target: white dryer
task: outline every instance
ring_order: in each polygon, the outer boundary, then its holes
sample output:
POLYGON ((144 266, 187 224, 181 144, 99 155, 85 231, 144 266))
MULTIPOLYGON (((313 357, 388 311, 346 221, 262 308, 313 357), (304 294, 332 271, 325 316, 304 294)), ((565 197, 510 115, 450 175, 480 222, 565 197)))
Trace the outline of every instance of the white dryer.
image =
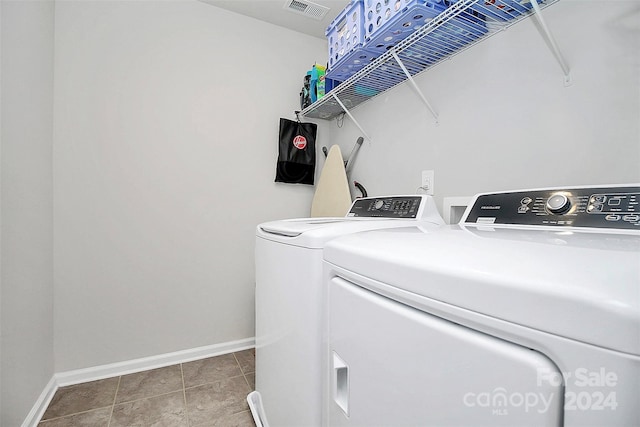
POLYGON ((255 253, 256 293, 256 390, 247 397, 255 421, 258 426, 291 427, 317 426, 321 424, 321 358, 322 304, 322 251, 326 242, 337 237, 366 230, 400 227, 418 223, 428 227, 444 225, 431 196, 404 196, 376 197, 356 199, 345 218, 307 218, 276 221, 261 224, 257 227, 255 253))
POLYGON ((327 287, 327 345, 325 349, 324 404, 324 426, 640 426, 640 185, 536 190, 476 195, 459 225, 434 228, 412 227, 367 232, 339 238, 327 244, 324 252, 327 287))

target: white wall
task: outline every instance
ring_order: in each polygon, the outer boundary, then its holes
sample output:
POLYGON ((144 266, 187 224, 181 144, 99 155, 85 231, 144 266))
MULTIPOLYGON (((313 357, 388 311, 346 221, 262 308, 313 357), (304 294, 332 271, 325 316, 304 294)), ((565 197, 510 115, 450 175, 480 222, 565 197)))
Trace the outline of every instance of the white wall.
POLYGON ((56 3, 55 69, 54 210, 55 227, 55 370, 65 371, 252 337, 254 333, 253 248, 256 224, 267 220, 308 215, 314 187, 274 183, 279 117, 290 117, 299 104, 298 95, 306 69, 326 56, 324 41, 237 15, 198 1, 61 1, 56 3))
MULTIPOLYGON (((441 208, 444 196, 466 196, 481 192, 535 187, 640 182, 640 37, 640 3, 636 1, 563 0, 542 12, 570 66, 574 85, 565 88, 561 70, 536 28, 532 19, 521 22, 419 76, 416 82, 439 114, 439 126, 408 84, 402 85, 353 110, 353 114, 373 140, 362 145, 352 176, 363 183, 371 194, 414 193, 420 184, 421 170, 435 170, 435 196, 441 208)), ((342 130, 332 125, 331 136, 348 150, 360 133, 347 117, 342 130)))
POLYGON ((19 426, 53 374, 53 348, 52 173, 53 40, 54 10, 53 1, 14 1, 4 0, 0 3, 1 15, 1 145, 1 204, 0 287, 2 296, 0 310, 1 341, 0 354, 0 426, 19 426))

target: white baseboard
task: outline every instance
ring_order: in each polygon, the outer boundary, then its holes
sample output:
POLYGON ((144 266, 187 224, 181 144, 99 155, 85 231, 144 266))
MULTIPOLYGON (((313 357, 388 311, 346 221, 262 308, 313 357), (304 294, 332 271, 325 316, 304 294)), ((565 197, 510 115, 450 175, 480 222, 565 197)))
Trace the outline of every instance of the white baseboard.
POLYGON ((148 357, 104 365, 88 368, 56 373, 54 376, 58 387, 66 386, 91 381, 153 369, 224 354, 243 350, 255 347, 255 339, 251 338, 242 340, 206 346, 169 353, 148 357))
POLYGON ((56 383, 55 374, 54 374, 37 400, 29 413, 20 427, 33 427, 37 426, 54 395, 58 387, 56 383))
POLYGON ((36 427, 58 388, 71 385, 153 369, 191 361, 249 349, 255 347, 255 338, 246 339, 190 349, 148 357, 87 368, 63 372, 54 374, 23 423, 21 427, 36 427))

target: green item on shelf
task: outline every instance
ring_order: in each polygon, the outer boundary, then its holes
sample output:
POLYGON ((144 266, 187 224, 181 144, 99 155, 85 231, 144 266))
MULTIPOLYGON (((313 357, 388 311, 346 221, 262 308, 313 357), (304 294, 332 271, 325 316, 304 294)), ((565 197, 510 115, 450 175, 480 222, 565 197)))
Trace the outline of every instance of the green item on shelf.
POLYGON ((322 98, 325 94, 325 81, 326 67, 316 64, 312 67, 311 74, 311 101, 314 102, 322 98))
POLYGON ((321 99, 325 94, 325 87, 326 89, 325 83, 326 67, 319 65, 315 64, 314 67, 317 71, 318 75, 317 94, 317 99, 321 99))

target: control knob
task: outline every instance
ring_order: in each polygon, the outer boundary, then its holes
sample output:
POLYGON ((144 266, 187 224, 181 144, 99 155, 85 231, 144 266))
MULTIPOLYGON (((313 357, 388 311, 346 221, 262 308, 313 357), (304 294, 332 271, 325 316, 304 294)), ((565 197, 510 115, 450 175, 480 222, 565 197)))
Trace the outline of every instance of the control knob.
POLYGON ((384 204, 383 200, 376 200, 374 203, 374 209, 378 210, 382 208, 384 204))
POLYGON ((560 215, 565 213, 569 210, 571 206, 571 202, 567 196, 561 193, 555 193, 547 200, 546 205, 547 210, 552 213, 560 215))

